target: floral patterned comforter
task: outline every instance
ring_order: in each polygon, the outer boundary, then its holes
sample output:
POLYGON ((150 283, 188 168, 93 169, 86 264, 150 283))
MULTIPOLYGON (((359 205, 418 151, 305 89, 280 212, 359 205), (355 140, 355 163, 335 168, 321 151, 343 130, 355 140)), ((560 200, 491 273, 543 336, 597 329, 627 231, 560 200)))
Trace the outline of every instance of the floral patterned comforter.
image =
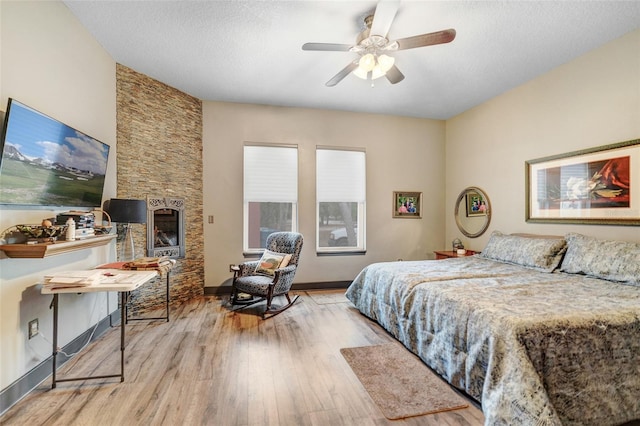
POLYGON ((613 425, 640 418, 640 287, 616 283, 575 274, 547 273, 473 256, 448 260, 380 263, 369 265, 356 277, 345 295, 362 313, 376 321, 450 383, 481 402, 487 425, 613 425))

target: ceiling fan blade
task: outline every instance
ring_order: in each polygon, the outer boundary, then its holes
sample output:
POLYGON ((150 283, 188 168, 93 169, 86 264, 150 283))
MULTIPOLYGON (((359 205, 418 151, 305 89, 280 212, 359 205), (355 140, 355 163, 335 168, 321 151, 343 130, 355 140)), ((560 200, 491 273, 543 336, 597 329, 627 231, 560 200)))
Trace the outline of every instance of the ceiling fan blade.
POLYGON ((331 79, 326 83, 326 86, 331 87, 332 87, 336 85, 354 70, 358 67, 358 63, 357 62, 353 62, 349 64, 339 72, 331 79))
POLYGON ((346 44, 324 43, 306 43, 302 46, 302 50, 311 51, 349 51, 352 46, 346 44))
POLYGON ((384 1, 382 0, 377 4, 369 35, 378 35, 386 38, 392 23, 398 10, 400 2, 398 0, 390 1, 384 1))
POLYGON ((419 35, 396 40, 398 44, 398 50, 403 50, 433 45, 448 43, 454 39, 456 35, 456 32, 453 28, 441 31, 419 35))
POLYGON ((398 83, 404 79, 405 77, 394 64, 386 73, 386 76, 388 80, 391 84, 395 84, 398 83))

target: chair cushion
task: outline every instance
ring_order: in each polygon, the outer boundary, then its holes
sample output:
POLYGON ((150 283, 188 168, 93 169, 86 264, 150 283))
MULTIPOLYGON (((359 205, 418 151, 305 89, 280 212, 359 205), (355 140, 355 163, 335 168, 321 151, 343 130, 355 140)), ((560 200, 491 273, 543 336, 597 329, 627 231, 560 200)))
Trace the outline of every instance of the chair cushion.
POLYGON ((237 278, 235 282, 235 286, 238 291, 245 292, 250 294, 259 295, 266 295, 269 287, 272 283, 273 278, 263 275, 254 275, 250 276, 246 276, 237 278))
POLYGON ((276 269, 281 268, 287 266, 291 258, 291 254, 279 253, 268 250, 264 250, 264 252, 256 268, 255 273, 270 276, 274 275, 276 269))

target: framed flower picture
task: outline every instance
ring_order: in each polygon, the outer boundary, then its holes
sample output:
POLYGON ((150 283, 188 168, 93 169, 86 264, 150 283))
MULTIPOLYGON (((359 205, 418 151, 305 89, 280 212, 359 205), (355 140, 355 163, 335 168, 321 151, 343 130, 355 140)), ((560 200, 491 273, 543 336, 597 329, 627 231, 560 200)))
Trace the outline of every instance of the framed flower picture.
POLYGON ((525 162, 526 219, 528 222, 598 224, 621 225, 640 225, 640 139, 623 142, 529 161, 525 162))

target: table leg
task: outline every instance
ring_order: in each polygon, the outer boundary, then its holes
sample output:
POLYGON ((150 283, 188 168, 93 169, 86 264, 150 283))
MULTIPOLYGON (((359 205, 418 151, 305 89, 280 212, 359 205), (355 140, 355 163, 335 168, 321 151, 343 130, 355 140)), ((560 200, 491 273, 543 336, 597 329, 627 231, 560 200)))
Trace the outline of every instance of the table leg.
POLYGON ((57 365, 58 343, 58 294, 54 294, 52 302, 53 314, 53 332, 52 365, 52 389, 56 387, 56 369, 57 365))
POLYGON ((169 322, 170 306, 170 271, 167 271, 166 276, 167 274, 166 281, 166 321, 169 322))
POLYGON ((124 311, 125 317, 125 322, 127 325, 129 320, 128 309, 128 300, 127 300, 123 298, 121 299, 122 307, 122 311, 124 311))
POLYGON ((125 336, 126 316, 127 316, 126 312, 126 308, 125 308, 127 300, 127 292, 121 292, 121 307, 122 305, 121 312, 121 375, 120 373, 121 382, 124 382, 124 375, 125 343, 125 336))

